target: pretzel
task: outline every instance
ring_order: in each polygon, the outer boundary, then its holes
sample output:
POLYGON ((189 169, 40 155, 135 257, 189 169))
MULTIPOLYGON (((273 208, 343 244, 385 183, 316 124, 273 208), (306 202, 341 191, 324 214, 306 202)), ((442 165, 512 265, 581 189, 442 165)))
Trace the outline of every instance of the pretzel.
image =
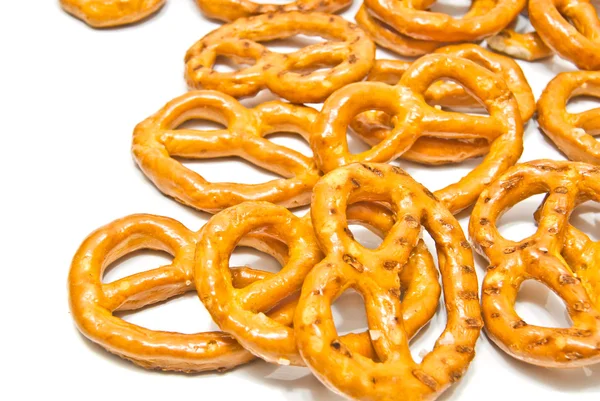
POLYGON ((288 12, 267 14, 246 18, 241 18, 232 23, 227 24, 208 34, 189 49, 186 55, 185 77, 190 87, 218 90, 235 97, 250 96, 265 88, 294 103, 320 103, 333 92, 349 83, 361 80, 373 65, 375 54, 375 45, 360 28, 338 16, 316 12, 310 13, 288 12), (299 34, 316 35, 326 38, 328 42, 314 44, 288 54, 274 53, 258 42, 292 37, 299 34), (212 68, 218 55, 227 56, 237 61, 252 65, 234 72, 218 72, 212 68), (330 66, 327 70, 315 71, 311 69, 330 66))
MULTIPOLYGON (((190 231, 177 221, 164 217, 149 215, 132 215, 113 222, 97 230, 84 241, 73 260, 69 277, 69 295, 72 314, 78 328, 88 338, 111 352, 146 368, 190 372, 214 370, 224 371, 252 360, 254 356, 245 350, 230 336, 221 332, 190 334, 149 330, 127 322, 112 314, 117 311, 135 310, 173 297, 194 289, 192 264, 198 234, 190 231), (108 284, 101 283, 104 269, 114 261, 139 249, 153 249, 165 251, 174 256, 173 262, 169 265, 123 278, 108 284)), ((254 234, 240 241, 242 245, 251 246, 269 253, 282 262, 286 261, 285 247, 269 238, 254 234)), ((269 278, 270 273, 244 268, 232 269, 233 284, 238 288, 243 288, 258 280, 269 278)), ((280 307, 272 317, 285 324, 290 324, 295 302, 280 307)))
POLYGON ((589 0, 529 0, 529 17, 532 24, 546 45, 562 57, 572 62, 581 69, 590 70, 600 70, 600 23, 594 7, 589 0))
POLYGON ((470 11, 462 18, 458 19, 446 14, 425 10, 435 1, 431 0, 365 0, 365 5, 376 15, 401 33, 416 39, 444 42, 459 42, 480 40, 496 34, 510 24, 518 15, 525 5, 526 0, 473 0, 470 11))
POLYGON ((230 96, 214 91, 192 91, 172 100, 154 115, 139 124, 134 131, 132 151, 136 162, 147 177, 164 193, 187 205, 204 211, 213 212, 250 200, 264 200, 290 207, 300 206, 309 203, 312 188, 319 177, 319 173, 312 159, 288 148, 273 143, 263 137, 276 132, 295 132, 307 138, 311 123, 315 120, 318 113, 311 108, 293 105, 276 101, 265 103, 253 109, 247 109, 230 96), (205 180, 197 173, 187 168, 173 157, 200 159, 224 157, 237 156, 286 178, 277 179, 261 184, 212 183, 205 180), (195 118, 199 118, 217 122, 227 126, 224 130, 203 131, 176 128, 184 122, 195 118))
POLYGON ((202 12, 210 18, 216 19, 228 22, 241 18, 268 13, 277 13, 293 11, 302 11, 306 12, 313 11, 318 11, 326 13, 334 13, 347 7, 353 0, 296 0, 284 5, 274 4, 264 4, 258 3, 248 0, 195 0, 202 12))
POLYGON ((550 82, 543 92, 538 102, 538 122, 544 133, 572 160, 585 162, 600 165, 600 145, 593 136, 600 134, 600 109, 596 108, 582 113, 574 114, 567 112, 566 104, 572 97, 585 95, 589 96, 600 97, 600 72, 579 71, 559 74, 550 82))
POLYGON ((534 61, 546 58, 551 57, 554 53, 543 41, 537 32, 520 33, 515 30, 516 19, 511 25, 497 34, 486 39, 488 47, 497 52, 505 54, 512 57, 528 61, 534 61))
MULTIPOLYGON (((243 346, 254 354, 269 362, 285 365, 304 365, 297 350, 292 328, 267 317, 261 311, 266 311, 300 289, 306 275, 322 257, 312 227, 308 221, 295 216, 285 208, 264 202, 247 202, 225 210, 212 217, 204 228, 197 248, 195 266, 195 282, 202 301, 219 327, 234 336, 243 346), (280 272, 269 278, 252 284, 242 289, 235 289, 229 275, 225 273, 229 271, 228 260, 238 241, 252 231, 262 232, 286 244, 289 250, 287 263, 280 272)), ((420 277, 407 295, 411 299, 407 321, 413 334, 429 320, 435 312, 440 291, 431 257, 422 243, 413 258, 411 270, 420 277)), ((393 224, 392 218, 385 214, 376 214, 374 219, 372 210, 365 210, 363 205, 355 214, 359 218, 367 216, 367 224, 382 225, 384 230, 393 224)), ((345 340, 349 347, 362 353, 372 354, 364 344, 369 344, 367 334, 349 336, 345 340)))
POLYGON ((327 173, 315 186, 311 209, 312 219, 318 240, 327 257, 308 274, 304 283, 294 320, 294 326, 298 348, 306 364, 320 380, 334 391, 352 399, 386 400, 399 399, 415 400, 433 399, 451 384, 461 378, 474 356, 474 348, 482 325, 478 300, 478 285, 469 244, 452 214, 424 188, 399 168, 385 164, 361 164, 355 163, 327 173), (430 353, 418 364, 412 359, 402 317, 402 306, 398 293, 399 284, 398 275, 419 238, 422 223, 434 239, 438 250, 448 321, 447 326, 430 353), (349 288, 357 290, 364 297, 371 340, 377 356, 377 361, 351 351, 339 340, 330 308, 332 301, 349 288), (348 235, 345 214, 346 205, 354 201, 363 200, 389 202, 396 214, 397 220, 379 247, 373 250, 365 248, 348 235))
POLYGON ((482 295, 483 315, 487 332, 500 348, 517 359, 540 366, 561 368, 581 366, 600 362, 600 337, 599 268, 594 257, 598 245, 567 223, 570 213, 579 204, 588 200, 600 201, 600 171, 597 167, 580 163, 539 160, 518 165, 511 169, 483 192, 474 209, 470 221, 469 231, 480 252, 491 261, 483 284, 482 295), (524 281, 530 279, 541 282, 562 298, 566 305, 573 327, 567 329, 541 327, 528 324, 517 315, 514 306, 519 288, 524 281), (518 242, 508 240, 500 235, 496 226, 496 220, 507 209, 530 196, 544 192, 548 194, 537 215, 538 228, 535 234, 518 242), (564 260, 560 252, 568 256, 564 260))
POLYGON ((83 21, 87 24, 95 28, 104 28, 125 25, 137 22, 155 13, 164 5, 166 0, 60 0, 60 4, 66 12, 83 21))
MULTIPOLYGON (((530 87, 520 67, 511 59, 495 54, 475 45, 465 44, 444 47, 439 49, 435 52, 465 58, 477 63, 501 76, 506 82, 508 87, 513 93, 518 103, 523 121, 529 120, 535 111, 535 101, 530 87)), ((426 164, 445 164, 449 162, 459 162, 466 159, 485 155, 489 150, 489 144, 484 140, 457 140, 429 137, 422 137, 400 158, 426 164)), ((435 104, 447 107, 480 108, 481 104, 465 91, 463 87, 452 82, 436 82, 425 92, 425 99, 430 104, 435 104)), ((351 127, 363 140, 372 145, 379 143, 388 135, 391 128, 390 116, 380 111, 369 111, 358 116, 351 122, 351 127)), ((398 60, 377 60, 366 80, 384 82, 391 85, 397 84, 412 63, 398 60)))
POLYGON ((384 48, 392 51, 400 55, 408 57, 415 57, 431 53, 436 49, 446 44, 442 42, 429 41, 414 39, 408 36, 403 35, 399 33, 383 23, 369 12, 367 7, 363 4, 359 9, 355 17, 356 22, 369 36, 375 43, 384 48))
POLYGON ((402 77, 398 85, 392 86, 378 82, 362 82, 349 85, 337 91, 327 99, 313 127, 310 142, 318 167, 325 172, 355 162, 386 162, 404 153, 422 136, 433 136, 442 138, 461 139, 482 138, 491 144, 491 150, 482 163, 457 183, 438 191, 436 195, 453 212, 463 209, 475 201, 483 188, 517 161, 522 151, 523 128, 516 100, 504 82, 490 71, 469 60, 450 56, 436 54, 425 56, 414 62, 402 77), (489 113, 488 118, 438 110, 425 102, 424 94, 432 83, 444 77, 458 82, 480 100, 489 113), (377 110, 386 112, 391 116, 394 128, 381 142, 364 152, 356 154, 349 154, 345 128, 359 114, 368 110, 377 110))

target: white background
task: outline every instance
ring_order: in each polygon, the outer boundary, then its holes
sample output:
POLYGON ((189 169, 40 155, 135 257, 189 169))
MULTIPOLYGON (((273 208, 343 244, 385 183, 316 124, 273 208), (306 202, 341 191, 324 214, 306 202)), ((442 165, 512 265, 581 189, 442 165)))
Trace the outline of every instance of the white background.
MULTIPOLYGON (((68 307, 66 283, 70 260, 84 237, 96 228, 124 215, 142 212, 170 216, 197 230, 209 217, 162 196, 136 168, 129 153, 132 128, 172 98, 187 91, 183 78, 183 56, 188 47, 218 25, 202 17, 193 0, 171 0, 157 15, 141 24, 120 29, 94 30, 61 11, 56 0, 31 0, 27 1, 3 1, 0 10, 0 44, 1 168, 2 186, 0 231, 3 254, 1 285, 3 311, 0 398, 5 400, 60 396, 64 399, 216 399, 306 400, 339 401, 303 368, 279 368, 259 361, 225 374, 191 375, 149 372, 113 356, 83 338, 74 328, 68 307)), ((566 371, 543 369, 520 363, 504 354, 482 335, 477 347, 477 356, 464 379, 440 399, 449 400, 543 399, 550 400, 599 400, 600 391, 600 366, 566 371)), ((150 328, 192 333, 216 328, 194 293, 123 318, 150 328)), ((568 326, 563 304, 540 285, 527 284, 521 294, 518 310, 529 323, 568 326)), ((230 160, 189 164, 210 180, 260 182, 273 176, 242 162, 230 160)), ((475 165, 477 161, 447 168, 433 168, 401 163, 418 180, 435 190, 456 179, 475 165)), ((521 238, 534 231, 532 215, 540 197, 519 204, 502 219, 501 232, 512 238, 521 238)), ((359 296, 347 293, 336 305, 336 322, 341 332, 364 329, 365 319, 359 296)), ((555 73, 574 69, 572 64, 556 59, 540 63, 521 63, 537 97, 555 73)), ((528 124, 522 161, 540 158, 564 158, 539 131, 534 120, 528 124)), ((169 258, 152 253, 127 260, 107 273, 106 282, 164 263, 169 258)), ((415 358, 430 350, 445 321, 442 311, 412 345, 415 358)), ((597 238, 599 209, 594 205, 579 207, 571 221, 597 238)), ((254 252, 236 252, 232 261, 273 269, 274 261, 254 252)), ((277 141, 308 151, 308 147, 295 138, 280 136, 277 141)), ((362 241, 374 243, 374 237, 356 228, 362 241)), ((358 1, 344 15, 351 20, 358 6, 358 1)), ((479 277, 483 277, 484 260, 477 258, 479 277)), ((458 216, 464 228, 468 221, 468 212, 458 216)), ((465 7, 458 7, 452 12, 464 13, 465 7)), ((579 110, 590 105, 579 103, 575 107, 579 110)), ((251 98, 246 104, 258 103, 251 98)), ((277 48, 285 51, 285 43, 277 48)), ((261 99, 272 97, 263 93, 261 99)))

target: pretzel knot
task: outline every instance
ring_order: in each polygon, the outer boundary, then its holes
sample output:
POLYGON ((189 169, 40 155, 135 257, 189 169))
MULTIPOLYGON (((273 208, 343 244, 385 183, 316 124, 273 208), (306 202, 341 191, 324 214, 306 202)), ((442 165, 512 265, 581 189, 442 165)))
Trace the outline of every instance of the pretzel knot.
POLYGON ((492 339, 505 351, 514 357, 529 363, 549 367, 576 367, 600 362, 600 270, 598 266, 600 246, 568 223, 570 212, 579 204, 589 200, 600 201, 600 170, 594 166, 581 163, 540 160, 519 165, 510 170, 483 192, 471 215, 469 231, 480 252, 491 261, 482 288, 482 304, 486 330, 492 339), (514 308, 519 288, 524 281, 532 279, 543 283, 564 300, 573 326, 567 329, 551 328, 529 325, 519 317, 514 308), (522 200, 539 193, 547 193, 547 197, 537 213, 538 228, 535 234, 518 242, 507 240, 500 235, 496 226, 496 220, 504 211, 522 200))
MULTIPOLYGON (((520 67, 514 60, 488 51, 476 45, 465 44, 444 47, 437 50, 436 53, 445 54, 470 60, 482 66, 495 73, 505 81, 509 89, 516 98, 523 122, 529 120, 535 111, 535 100, 531 89, 520 67)), ((440 138, 425 136, 418 139, 411 148, 401 155, 401 158, 415 162, 434 165, 459 162, 469 158, 482 156, 489 152, 489 143, 482 138, 472 140, 440 138)), ((472 96, 461 86, 453 82, 444 82, 440 81, 433 84, 425 93, 425 100, 430 104, 446 107, 458 107, 470 109, 478 109, 482 106, 477 99, 472 96)), ((379 143, 390 133, 391 125, 390 116, 380 111, 371 111, 360 114, 352 121, 351 128, 366 142, 372 145, 379 143)), ((376 60, 375 64, 368 75, 367 80, 372 81, 384 82, 391 85, 396 85, 412 63, 398 60, 376 60)))
POLYGON ((158 11, 164 5, 166 0, 60 0, 60 4, 65 11, 95 28, 101 28, 125 25, 139 21, 158 11))
POLYGON ((516 18, 525 5, 526 0, 499 0, 495 1, 483 0, 474 0, 470 11, 462 18, 458 19, 446 14, 434 12, 426 10, 436 1, 432 0, 365 0, 365 5, 376 15, 401 33, 416 39, 443 42, 452 42, 475 41, 496 34, 508 25, 516 18))
POLYGON ((589 70, 600 70, 600 23, 595 9, 589 0, 529 0, 529 17, 532 24, 542 39, 548 46, 562 57, 569 60, 582 69, 589 70))
POLYGON ((290 2, 286 4, 270 4, 258 3, 248 0, 195 0, 204 14, 211 18, 229 22, 239 18, 248 17, 255 15, 269 13, 277 13, 293 11, 318 11, 326 13, 334 13, 347 7, 353 0, 298 0, 290 2))
POLYGON ((423 187, 398 168, 387 164, 353 164, 333 171, 324 176, 315 187, 311 212, 317 238, 326 256, 308 275, 304 283, 294 321, 297 344, 303 359, 319 379, 335 391, 353 399, 385 400, 390 399, 433 399, 463 375, 474 355, 474 347, 482 325, 478 300, 478 286, 470 248, 459 225, 450 212, 423 187), (448 318, 447 326, 431 352, 418 364, 413 361, 409 348, 409 337, 402 318, 402 305, 398 292, 400 285, 398 276, 419 239, 422 225, 436 242, 448 318), (376 358, 368 358, 347 348, 338 337, 331 311, 331 302, 349 287, 357 291, 364 297, 370 336, 376 358), (394 211, 396 220, 379 247, 373 250, 363 247, 349 235, 345 211, 348 204, 363 199, 388 203, 394 211))
POLYGON ((319 179, 319 173, 312 159, 288 148, 275 144, 264 138, 270 134, 283 131, 297 133, 308 138, 310 126, 318 114, 314 109, 276 101, 265 103, 253 109, 247 109, 230 96, 214 91, 193 91, 171 101, 155 114, 138 125, 134 132, 132 149, 135 160, 143 172, 161 191, 182 203, 204 211, 214 212, 249 200, 264 200, 290 207, 308 204, 313 185, 319 179), (285 177, 261 184, 209 183, 197 173, 187 168, 173 157, 198 159, 215 158, 226 156, 238 156, 261 167, 285 177), (224 130, 203 131, 190 129, 176 129, 180 124, 195 118, 210 120, 227 126, 224 130))
POLYGON ((578 71, 580 72, 562 73, 558 75, 551 81, 543 92, 538 102, 538 123, 547 136, 572 160, 586 162, 598 165, 600 161, 600 145, 592 135, 600 134, 600 112, 598 108, 575 114, 567 112, 566 107, 567 103, 572 97, 581 96, 589 96, 600 97, 600 72, 578 71))
POLYGON ((495 178, 516 162, 522 151, 523 126, 516 100, 502 79, 487 69, 471 61, 455 57, 435 54, 423 57, 413 63, 403 75, 398 85, 392 86, 377 82, 363 82, 351 84, 337 91, 327 99, 314 125, 310 138, 310 142, 317 164, 321 170, 327 172, 341 166, 356 162, 387 162, 406 152, 420 137, 429 136, 446 139, 482 139, 491 144, 490 151, 482 163, 457 183, 438 191, 436 195, 453 212, 463 209, 475 201, 481 190, 495 178), (444 78, 455 80, 466 88, 489 112, 489 117, 475 116, 440 110, 426 103, 425 94, 433 82, 444 78), (350 154, 346 137, 346 128, 356 116, 368 110, 380 110, 390 115, 393 128, 385 138, 367 151, 356 154, 350 154))
POLYGON ((267 88, 281 97, 296 103, 315 103, 324 101, 332 92, 350 83, 361 80, 369 71, 373 64, 375 56, 375 45, 360 28, 338 16, 321 13, 286 12, 265 14, 247 18, 242 18, 223 26, 208 34, 189 49, 186 55, 185 75, 189 86, 195 88, 215 89, 235 97, 249 96, 267 88), (328 38, 327 42, 312 44, 292 53, 282 54, 271 51, 258 42, 288 38, 299 34, 314 35, 328 38), (234 72, 219 72, 212 69, 218 55, 230 57, 237 61, 252 65, 234 72), (332 67, 325 70, 317 70, 323 67, 332 67))
MULTIPOLYGON (((232 335, 248 350, 267 361, 284 365, 304 365, 298 353, 293 328, 289 322, 281 322, 267 316, 262 312, 270 311, 283 300, 299 291, 307 274, 322 258, 309 218, 298 218, 282 207, 262 202, 247 202, 223 211, 213 217, 204 228, 197 247, 196 258, 195 281, 202 301, 219 327, 232 335), (228 260, 238 241, 250 232, 259 232, 284 244, 288 249, 286 262, 280 272, 264 280, 256 282, 242 289, 234 288, 229 272, 228 260)), ((411 337, 430 320, 437 308, 440 290, 432 257, 421 242, 411 255, 404 272, 400 277, 401 288, 405 293, 404 322, 411 337)), ((386 233, 394 224, 394 215, 385 207, 375 204, 356 203, 348 208, 348 217, 350 221, 368 225, 381 234, 386 233)), ((374 353, 367 333, 345 335, 341 340, 349 349, 372 358, 374 353)), ((397 290, 398 297, 400 293, 400 286, 397 290)))
MULTIPOLYGON (((72 315, 80 331, 87 337, 107 350, 146 368, 191 372, 214 370, 226 370, 253 359, 252 354, 245 350, 230 336, 221 332, 186 334, 150 330, 127 322, 112 314, 117 311, 135 310, 173 297, 194 289, 193 276, 194 253, 198 234, 192 232, 176 221, 168 218, 150 215, 131 215, 111 223, 95 231, 83 242, 72 262, 69 278, 69 296, 72 315), (102 283, 103 270, 114 261, 141 249, 152 249, 165 251, 175 257, 170 265, 132 275, 107 284, 102 283)), ((285 248, 273 240, 258 233, 247 237, 240 243, 268 252, 280 260, 285 260, 285 248)), ((270 277, 270 273, 244 268, 232 269, 233 284, 238 288, 242 288, 256 281, 270 277)), ((277 320, 289 324, 295 307, 294 303, 282 306, 270 316, 277 320)))

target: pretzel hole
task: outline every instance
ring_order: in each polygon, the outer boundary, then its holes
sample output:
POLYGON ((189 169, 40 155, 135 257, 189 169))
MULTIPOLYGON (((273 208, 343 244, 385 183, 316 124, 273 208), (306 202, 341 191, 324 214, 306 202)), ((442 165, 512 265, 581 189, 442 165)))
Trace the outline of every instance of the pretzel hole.
POLYGON ((308 142, 301 134, 293 132, 274 132, 266 135, 265 136, 268 140, 276 144, 298 152, 305 156, 313 158, 313 153, 308 142))
MULTIPOLYGON (((414 336, 409 343, 409 348, 413 359, 416 363, 420 363, 424 357, 434 349, 434 345, 445 329, 447 321, 447 317, 445 309, 440 305, 443 305, 443 298, 439 304, 435 314, 430 321, 425 324, 414 336)), ((440 341, 447 345, 452 344, 459 340, 454 338, 452 334, 445 334, 440 341)))
POLYGON ((348 148, 349 153, 354 154, 359 154, 369 150, 372 147, 368 143, 357 134, 353 129, 348 126, 346 130, 346 137, 348 148))
MULTIPOLYGON (((457 182, 473 170, 480 164, 482 159, 478 157, 457 162, 454 156, 450 154, 446 155, 441 154, 435 158, 436 160, 435 164, 429 165, 399 159, 391 162, 391 164, 399 166, 403 169, 416 180, 433 192, 444 188, 450 184, 457 182), (448 168, 448 164, 452 164, 452 168, 448 168)), ((457 142, 448 142, 450 144, 457 142)))
POLYGON ((214 183, 225 183, 246 184, 250 185, 255 184, 259 184, 281 178, 283 177, 271 171, 249 162, 240 157, 234 156, 224 157, 215 156, 214 158, 206 159, 194 159, 173 157, 191 170, 196 172, 209 182, 214 183))
MULTIPOLYGON (((229 260, 229 266, 247 266, 255 270, 266 271, 272 273, 277 273, 282 267, 280 262, 273 256, 248 246, 237 246, 232 253, 229 260)), ((280 256, 284 257, 287 255, 282 255, 280 256)))
POLYGON ((364 301, 360 293, 352 289, 349 289, 341 294, 332 305, 331 309, 335 326, 337 331, 340 336, 350 333, 361 333, 368 330, 368 325, 364 301))
POLYGON ((594 202, 587 202, 580 205, 572 212, 570 219, 570 223, 575 227, 583 232, 593 241, 600 241, 600 203, 594 202))
POLYGON ((317 35, 309 35, 299 34, 286 38, 278 39, 262 42, 260 43, 271 51, 283 54, 292 53, 309 46, 329 41, 333 41, 317 35))
POLYGON ((218 326, 213 322, 208 312, 199 299, 196 291, 190 291, 182 295, 174 297, 170 299, 135 310, 114 312, 114 315, 132 324, 152 330, 177 332, 187 334, 218 330, 218 326), (192 319, 188 318, 191 316, 195 317, 192 319))
POLYGON ((254 65, 256 61, 251 58, 245 58, 237 56, 232 54, 230 55, 218 55, 212 67, 213 70, 218 72, 227 73, 234 72, 250 67, 254 65))
POLYGON ((193 118, 188 120, 187 120, 178 125, 175 129, 184 129, 202 131, 213 131, 226 129, 227 127, 223 124, 219 122, 206 119, 198 118, 193 118))
POLYGON ((529 324, 545 327, 560 328, 568 328, 572 326, 566 307, 562 299, 543 284, 535 280, 526 280, 522 284, 519 290, 515 306, 515 310, 520 317, 529 324))
POLYGON ((107 284, 132 275, 142 272, 151 270, 158 267, 170 265, 174 258, 168 253, 163 251, 148 249, 141 249, 134 252, 127 254, 111 263, 103 270, 102 283, 107 284))
POLYGON ((536 211, 544 201, 546 193, 542 193, 533 195, 519 202, 506 211, 497 221, 497 228, 500 234, 506 239, 514 241, 520 241, 535 234, 537 230, 537 226, 534 217, 536 211))
POLYGON ((434 12, 446 14, 455 18, 463 17, 469 10, 471 6, 472 1, 460 0, 438 0, 430 7, 429 11, 434 12))
POLYGON ((348 225, 348 228, 351 232, 355 240, 359 243, 366 248, 371 249, 376 249, 380 246, 383 241, 383 239, 369 227, 366 225, 358 223, 353 223, 348 225))

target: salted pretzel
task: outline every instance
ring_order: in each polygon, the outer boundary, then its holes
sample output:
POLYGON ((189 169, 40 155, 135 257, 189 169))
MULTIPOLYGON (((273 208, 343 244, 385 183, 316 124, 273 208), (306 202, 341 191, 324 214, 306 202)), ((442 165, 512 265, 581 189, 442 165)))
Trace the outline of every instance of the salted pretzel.
POLYGON ((600 23, 595 9, 589 0, 529 0, 529 17, 532 24, 546 45, 562 57, 574 63, 577 67, 587 70, 600 70, 600 23))
POLYGON ((585 162, 600 165, 600 145, 594 136, 600 134, 600 109, 596 108, 578 114, 569 113, 566 109, 567 102, 573 97, 585 95, 589 96, 600 97, 600 72, 580 71, 559 74, 547 85, 538 102, 538 122, 543 131, 571 160, 585 162))
POLYGON ((401 33, 415 39, 444 42, 459 42, 480 40, 498 33, 512 22, 524 7, 526 0, 474 0, 470 9, 463 18, 458 19, 446 14, 426 10, 436 1, 432 0, 365 0, 364 4, 376 15, 401 33))
POLYGON ((514 357, 532 364, 548 367, 577 367, 600 362, 600 306, 598 296, 600 289, 598 262, 593 259, 599 246, 569 224, 568 220, 571 212, 577 205, 589 200, 600 201, 600 170, 595 166, 581 163, 540 160, 515 166, 483 192, 474 209, 470 221, 469 232, 479 251, 491 261, 483 284, 482 301, 486 331, 499 347, 514 357), (519 288, 524 281, 531 279, 541 282, 562 298, 573 323, 573 327, 567 329, 542 327, 529 324, 519 317, 514 308, 519 288), (539 193, 548 194, 537 215, 538 228, 535 234, 518 242, 508 240, 500 235, 495 223, 503 212, 522 200, 539 193))
POLYGON ((294 320, 294 328, 299 351, 306 364, 321 381, 334 391, 352 399, 386 400, 397 399, 416 400, 433 399, 464 374, 475 353, 474 348, 482 326, 478 298, 478 284, 470 248, 458 223, 449 211, 424 188, 399 168, 386 164, 363 164, 355 163, 335 170, 325 175, 315 186, 311 208, 312 220, 318 240, 326 256, 308 275, 304 283, 294 320), (399 281, 398 276, 418 240, 423 226, 435 240, 438 252, 448 321, 447 325, 431 352, 418 365, 412 358, 409 348, 409 339, 402 320, 402 303, 398 295, 399 281), (358 291, 364 298, 371 341, 377 356, 376 360, 353 352, 340 341, 330 309, 332 302, 348 288, 358 291), (364 247, 349 236, 345 210, 349 203, 364 199, 389 203, 398 218, 380 246, 373 250, 364 247))
MULTIPOLYGON (((150 330, 130 323, 114 315, 116 311, 135 310, 173 297, 194 289, 193 276, 193 261, 198 234, 189 230, 180 223, 169 218, 151 215, 132 215, 112 222, 92 233, 81 245, 72 262, 69 278, 69 297, 72 314, 78 328, 88 338, 108 350, 145 368, 189 372, 216 370, 224 371, 252 360, 253 356, 239 345, 231 336, 221 332, 187 334, 150 330), (114 261, 141 249, 155 249, 170 253, 174 258, 171 264, 123 278, 107 284, 101 282, 104 269, 114 261)), ((253 234, 243 239, 239 244, 253 247, 268 253, 283 263, 287 260, 287 249, 280 243, 259 234, 253 234)), ((243 288, 258 280, 269 278, 271 273, 244 268, 232 269, 233 286, 243 288)), ((270 316, 283 324, 290 324, 295 306, 295 302, 282 305, 270 316)))
POLYGON ((438 191, 436 195, 453 212, 463 209, 475 201, 483 188, 517 161, 522 151, 523 126, 516 100, 504 81, 491 71, 469 60, 457 57, 436 54, 423 57, 413 63, 403 75, 398 85, 392 86, 379 82, 362 82, 349 85, 337 91, 327 99, 313 127, 310 138, 310 142, 318 167, 325 172, 355 162, 387 162, 403 154, 422 136, 455 139, 467 139, 482 138, 491 144, 490 152, 479 166, 458 182, 438 191), (479 100, 489 113, 490 117, 483 117, 443 111, 427 104, 424 95, 429 87, 439 79, 452 79, 461 84, 479 100), (365 152, 354 154, 349 153, 346 135, 346 127, 358 114, 369 110, 377 110, 385 112, 391 116, 393 128, 383 140, 365 152))
POLYGON ((369 12, 368 8, 363 4, 359 9, 355 17, 356 22, 369 36, 375 43, 384 48, 392 51, 400 55, 408 57, 415 57, 431 53, 436 49, 446 44, 442 42, 431 41, 414 39, 408 36, 399 33, 383 23, 369 12))
POLYGON ((137 22, 155 13, 164 5, 166 0, 60 0, 60 4, 65 11, 95 28, 101 28, 119 26, 137 22))
POLYGON ((204 14, 211 18, 229 22, 241 18, 260 14, 295 11, 301 11, 305 12, 314 11, 318 11, 326 13, 334 13, 347 7, 353 0, 299 0, 293 1, 287 4, 263 4, 248 0, 196 0, 196 2, 204 14))
MULTIPOLYGON (((267 361, 284 365, 304 365, 298 353, 292 326, 267 317, 263 312, 268 310, 299 290, 307 274, 322 258, 309 218, 297 218, 285 208, 264 202, 246 202, 218 213, 205 226, 197 248, 195 264, 195 282, 202 301, 219 327, 232 335, 248 350, 267 361), (229 258, 238 241, 250 232, 260 232, 285 244, 289 250, 287 262, 279 273, 240 289, 236 289, 229 273, 229 258)), ((411 257, 409 264, 410 276, 401 277, 406 286, 406 323, 410 328, 412 336, 432 317, 436 309, 440 293, 433 261, 425 246, 421 243, 411 257)), ((348 217, 375 227, 377 231, 389 229, 394 223, 393 214, 372 208, 378 205, 359 205, 349 209, 348 217)), ((346 336, 344 340, 348 347, 364 355, 372 355, 367 333, 346 336)))
POLYGON ((235 97, 250 96, 266 88, 283 98, 298 103, 313 103, 322 102, 335 90, 365 77, 373 64, 375 56, 375 45, 359 27, 338 16, 322 13, 285 12, 265 14, 247 18, 242 18, 218 28, 194 44, 186 54, 185 76, 190 87, 218 90, 235 97), (300 34, 320 36, 326 38, 328 42, 312 44, 292 53, 284 54, 273 52, 258 42, 292 37, 300 34), (212 69, 219 54, 250 65, 235 72, 219 72, 212 69), (313 70, 325 66, 332 68, 318 71, 313 70))
MULTIPOLYGON (((465 58, 475 62, 495 73, 505 80, 507 85, 517 100, 523 121, 529 120, 535 111, 535 102, 532 91, 520 67, 514 60, 495 54, 475 45, 465 44, 442 47, 435 52, 465 58)), ((429 137, 420 137, 408 151, 400 156, 404 159, 426 164, 445 164, 451 162, 459 162, 469 158, 482 156, 489 152, 489 143, 484 140, 457 140, 429 137)), ((452 82, 440 82, 433 84, 424 95, 427 103, 447 107, 474 108, 480 108, 481 104, 459 85, 452 82)), ((380 111, 370 111, 358 115, 351 124, 351 128, 368 143, 372 145, 382 141, 389 133, 391 126, 390 116, 380 111)), ((398 60, 376 60, 375 64, 366 80, 382 82, 392 85, 397 84, 412 63, 398 60)))
POLYGON ((276 101, 265 103, 253 109, 247 109, 232 97, 215 91, 192 91, 172 100, 156 113, 138 125, 134 130, 132 150, 135 160, 146 176, 164 193, 187 205, 205 211, 214 212, 248 200, 264 200, 290 207, 300 206, 310 203, 311 189, 320 176, 312 159, 292 150, 269 141, 265 136, 281 131, 294 132, 308 138, 310 126, 318 114, 314 109, 276 101), (200 175, 184 166, 173 157, 199 159, 216 158, 225 156, 239 156, 254 164, 285 177, 260 184, 212 183, 207 181, 200 175), (204 119, 220 123, 227 127, 222 130, 201 131, 190 129, 177 129, 182 123, 195 118, 204 119))

